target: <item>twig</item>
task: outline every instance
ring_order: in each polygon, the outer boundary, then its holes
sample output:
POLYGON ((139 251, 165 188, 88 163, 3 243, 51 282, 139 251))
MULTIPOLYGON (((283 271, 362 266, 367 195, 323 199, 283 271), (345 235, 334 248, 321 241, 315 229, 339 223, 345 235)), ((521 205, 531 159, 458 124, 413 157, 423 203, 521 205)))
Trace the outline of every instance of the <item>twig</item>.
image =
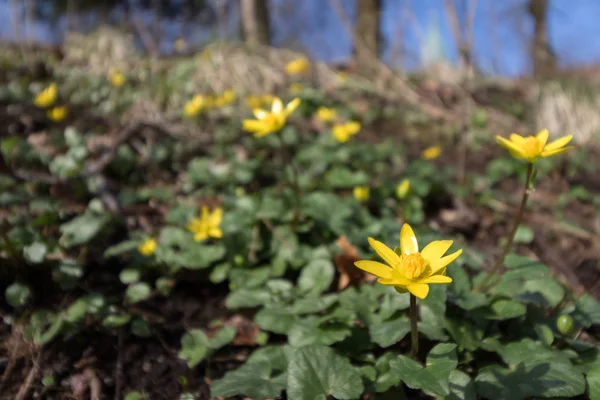
POLYGON ((101 388, 102 388, 100 380, 96 374, 95 370, 91 368, 87 368, 84 370, 84 374, 88 380, 90 389, 90 400, 100 400, 101 392, 101 388))
POLYGON ((114 400, 121 400, 122 381, 121 376, 122 378, 123 371, 122 354, 123 340, 124 334, 122 329, 118 333, 117 354, 117 358, 115 370, 115 391, 114 400))
POLYGON ((33 365, 28 374, 24 382, 21 386, 14 400, 24 400, 28 393, 32 383, 39 371, 39 362, 41 357, 42 351, 40 350, 37 355, 34 361, 33 360, 33 365))

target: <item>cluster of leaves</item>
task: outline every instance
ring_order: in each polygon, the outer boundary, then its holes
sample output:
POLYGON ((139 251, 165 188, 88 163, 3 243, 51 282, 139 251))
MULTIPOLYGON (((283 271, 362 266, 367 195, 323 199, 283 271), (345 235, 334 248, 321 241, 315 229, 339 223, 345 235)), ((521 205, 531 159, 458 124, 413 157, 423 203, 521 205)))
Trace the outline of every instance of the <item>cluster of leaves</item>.
MULTIPOLYGON (((242 365, 211 382, 212 395, 276 398, 284 389, 290 399, 357 398, 368 392, 378 397, 412 398, 416 389, 432 396, 454 399, 513 399, 536 397, 600 396, 600 354, 596 345, 579 339, 581 332, 600 322, 600 303, 587 294, 575 299, 542 263, 512 254, 505 260, 506 271, 486 294, 473 291, 487 257, 463 243, 464 255, 447 270, 454 284, 434 287, 419 308, 420 362, 408 357, 409 299, 388 287, 371 285, 351 264, 358 256, 368 260, 366 237, 377 237, 394 247, 401 224, 398 216, 414 224, 425 243, 442 237, 424 226, 427 209, 466 190, 451 183, 453 170, 415 156, 397 142, 365 143, 357 137, 341 145, 328 134, 301 130, 292 123, 281 132, 258 140, 240 131, 240 117, 222 120, 208 149, 168 137, 119 143, 102 173, 89 174, 88 163, 102 156, 89 149, 101 133, 51 125, 48 131, 49 152, 40 152, 25 136, 4 136, 0 141, 3 159, 15 174, 0 175, 0 205, 9 211, 2 228, 2 253, 11 259, 2 273, 10 279, 4 295, 14 317, 26 323, 26 335, 40 345, 93 327, 115 333, 126 328, 137 336, 150 337, 161 328, 161 319, 151 320, 138 309, 157 297, 167 299, 192 276, 196 285, 220 285, 229 289, 224 303, 229 313, 250 314, 259 330, 253 342, 258 347, 242 365), (222 223, 223 238, 196 242, 186 226, 204 204, 219 205, 224 211, 222 223), (558 331, 555 320, 564 313, 573 317, 575 329, 558 331), (152 255, 141 255, 138 246, 148 237, 156 238, 157 246, 152 255), (351 196, 355 186, 370 186, 370 197, 362 204, 351 196), (396 199, 396 184, 408 177, 412 190, 406 198, 396 199), (109 285, 93 285, 91 292, 85 279, 100 275, 99 269, 107 272, 109 285), (57 290, 66 304, 48 302, 57 290), (110 209, 111 200, 116 200, 123 211, 117 214, 110 209), (41 171, 43 179, 34 174, 23 180, 23 171, 41 171), (355 246, 336 246, 341 236, 355 246), (150 203, 148 215, 135 214, 150 203)), ((182 332, 179 355, 192 369, 222 351, 232 351, 238 331, 223 323, 216 328, 198 327, 182 332)), ((326 99, 308 90, 297 115, 308 120, 326 99)), ((522 172, 491 163, 486 190, 502 177, 522 172)), ((358 119, 358 112, 343 104, 326 104, 358 119)), ((6 88, 2 93, 14 101, 17 92, 6 88)), ((106 99, 88 98, 84 101, 101 106, 106 99)), ((102 93, 101 83, 89 86, 102 93)), ((122 106, 108 105, 110 113, 122 106)))

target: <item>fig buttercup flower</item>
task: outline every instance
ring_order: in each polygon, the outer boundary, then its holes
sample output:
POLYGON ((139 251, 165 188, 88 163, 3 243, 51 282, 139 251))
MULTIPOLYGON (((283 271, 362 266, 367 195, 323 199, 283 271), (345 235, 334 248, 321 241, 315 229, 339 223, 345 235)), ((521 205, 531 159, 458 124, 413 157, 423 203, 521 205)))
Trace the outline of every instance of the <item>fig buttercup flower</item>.
POLYGON ((288 90, 293 94, 297 94, 303 91, 304 89, 304 85, 298 82, 294 82, 289 85, 288 90))
POLYGON ((421 154, 421 158, 425 160, 433 160, 438 158, 441 154, 442 150, 441 146, 433 146, 426 148, 421 154))
POLYGON ((407 197, 410 191, 411 187, 410 180, 408 179, 403 179, 398 185, 396 189, 396 194, 399 199, 403 199, 407 197))
POLYGON ((125 84, 126 78, 124 74, 118 70, 114 69, 112 69, 109 74, 109 78, 110 82, 115 88, 119 88, 123 86, 125 84))
POLYGON ((148 257, 154 254, 156 250, 157 246, 157 243, 155 239, 151 238, 148 238, 142 242, 138 247, 138 251, 144 256, 148 257))
POLYGON ((351 121, 344 124, 337 124, 333 126, 332 130, 332 134, 335 139, 340 143, 346 143, 349 139, 360 131, 361 127, 360 123, 355 121, 351 121))
POLYGON ((328 108, 326 107, 322 106, 317 109, 316 114, 317 119, 323 122, 329 122, 333 121, 336 117, 337 115, 337 111, 333 108, 328 108))
POLYGON ((353 190, 353 195, 356 200, 360 202, 364 202, 368 200, 370 195, 370 191, 369 187, 365 186, 355 186, 353 190))
POLYGON ((39 93, 36 96, 34 100, 34 104, 39 107, 44 108, 48 107, 54 104, 58 96, 58 89, 57 84, 53 82, 47 87, 39 93))
POLYGON ((574 146, 570 146, 564 147, 572 140, 572 135, 564 136, 548 144, 547 144, 549 133, 547 129, 544 129, 535 136, 524 137, 514 133, 510 135, 510 140, 504 138, 500 136, 496 136, 497 143, 503 147, 509 150, 512 156, 518 159, 527 161, 532 164, 539 158, 543 158, 548 157, 565 152, 574 148, 574 146))
POLYGON ((308 59, 304 57, 299 58, 291 61, 286 64, 285 69, 288 75, 297 75, 305 73, 309 69, 310 65, 308 59))
POLYGON ((237 95, 236 94, 233 90, 229 89, 223 93, 223 95, 217 97, 214 101, 214 105, 217 107, 223 107, 228 105, 232 103, 237 99, 237 95))
POLYGON ((255 137, 263 137, 271 133, 277 132, 283 128, 289 116, 299 105, 301 101, 299 98, 295 98, 284 107, 282 101, 276 96, 272 102, 271 111, 260 109, 254 109, 253 113, 256 118, 255 120, 247 119, 243 121, 243 129, 254 134, 255 137))
POLYGON ((209 107, 210 100, 205 97, 201 95, 196 95, 189 101, 185 104, 183 112, 185 116, 190 117, 194 117, 203 110, 209 107))
POLYGON ((354 262, 357 267, 378 277, 379 284, 394 286, 397 291, 401 293, 409 292, 420 299, 426 298, 429 292, 429 284, 447 284, 452 282, 451 278, 446 275, 446 267, 462 253, 462 249, 448 255, 444 255, 454 242, 450 240, 440 240, 432 242, 419 251, 417 239, 412 228, 406 222, 401 229, 399 248, 392 250, 383 243, 369 237, 369 244, 388 265, 376 261, 366 260, 354 262))
POLYGON ((194 218, 190 220, 187 226, 187 229, 194 234, 194 240, 197 242, 204 241, 210 237, 215 238, 221 238, 223 235, 220 225, 222 220, 223 212, 222 208, 215 208, 211 213, 207 206, 203 206, 201 212, 200 218, 194 218))
POLYGON ((55 106, 47 111, 46 114, 49 119, 55 122, 59 122, 63 120, 64 120, 68 113, 68 109, 67 106, 55 106))

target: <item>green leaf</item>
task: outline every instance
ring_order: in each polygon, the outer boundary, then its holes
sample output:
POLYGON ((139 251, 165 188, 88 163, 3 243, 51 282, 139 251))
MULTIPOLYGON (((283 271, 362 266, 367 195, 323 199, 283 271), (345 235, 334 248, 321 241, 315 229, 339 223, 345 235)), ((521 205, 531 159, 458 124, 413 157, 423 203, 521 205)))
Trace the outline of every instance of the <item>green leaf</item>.
POLYGON ((532 243, 534 238, 534 234, 533 230, 529 227, 525 225, 520 225, 517 230, 515 234, 514 241, 514 243, 519 243, 528 244, 532 243))
POLYGON ((310 316, 295 322, 287 333, 289 344, 295 347, 299 347, 318 344, 325 345, 331 345, 341 341, 350 335, 351 331, 349 327, 339 322, 334 322, 324 321, 324 318, 319 318, 315 316, 310 316))
POLYGON ((330 260, 320 259, 315 259, 302 269, 298 281, 297 288, 299 295, 316 295, 320 294, 329 288, 334 276, 335 269, 330 260))
POLYGON ((296 321, 297 318, 289 306, 275 305, 272 306, 268 306, 260 310, 255 316, 255 321, 261 329, 272 332, 286 335, 296 321))
POLYGON ((127 324, 131 320, 131 316, 128 314, 120 313, 122 314, 113 314, 108 316, 104 318, 102 323, 104 327, 111 328, 117 328, 127 324))
POLYGON ((15 282, 6 288, 5 293, 5 297, 8 303, 13 307, 20 307, 26 304, 31 295, 31 291, 28 286, 18 282, 15 282))
POLYGON ((287 375, 276 370, 267 361, 248 363, 236 370, 228 372, 221 379, 214 381, 211 385, 211 393, 213 397, 220 397, 231 398, 235 396, 245 396, 254 399, 258 399, 277 398, 286 387, 287 375))
POLYGON ((362 378, 347 358, 341 356, 329 347, 315 345, 301 348, 295 352, 290 362, 288 369, 287 392, 289 400, 307 400, 324 399, 328 396, 332 396, 337 399, 351 399, 358 398, 363 392, 362 378))
POLYGON ((327 183, 331 186, 335 188, 350 188, 368 183, 369 179, 368 175, 363 171, 353 171, 348 168, 339 167, 335 167, 326 174, 325 179, 327 183))
POLYGON ((455 370, 450 373, 449 382, 450 394, 444 398, 447 400, 476 400, 477 396, 476 392, 475 383, 471 379, 468 374, 459 370, 455 370))
POLYGON ((81 215, 74 218, 68 222, 60 226, 60 230, 62 234, 58 242, 67 249, 78 245, 85 244, 95 237, 108 222, 111 218, 106 214, 98 214, 88 209, 81 215))
POLYGON ((131 332, 136 335, 140 337, 150 337, 152 333, 150 325, 144 319, 137 317, 139 318, 134 318, 131 323, 131 332))
POLYGON ((515 318, 522 316, 526 314, 526 309, 525 305, 513 300, 504 298, 500 298, 494 300, 491 304, 486 310, 484 314, 485 318, 493 320, 503 320, 515 318))
POLYGON ((47 248, 45 244, 40 242, 35 242, 28 246, 23 249, 24 256, 26 260, 32 263, 37 264, 43 262, 47 253, 47 248))
POLYGON ((307 297, 296 300, 292 307, 292 312, 295 314, 309 314, 316 313, 329 308, 339 300, 337 294, 329 294, 321 297, 307 297))
POLYGON ((585 389, 585 381, 582 373, 575 369, 566 353, 545 346, 539 342, 528 339, 524 339, 519 342, 513 342, 499 348, 498 352, 509 367, 508 369, 498 366, 493 366, 482 369, 476 380, 478 392, 485 397, 492 399, 503 399, 524 398, 532 396, 539 397, 572 397, 581 394, 585 389))
POLYGON ((104 253, 104 257, 107 258, 114 257, 124 253, 129 252, 133 250, 137 250, 139 244, 139 240, 129 240, 122 242, 112 246, 106 249, 104 253))
POLYGON ((579 297, 576 301, 576 308, 577 312, 574 316, 577 321, 585 327, 589 327, 593 325, 600 325, 600 302, 588 293, 586 293, 579 297))
POLYGON ((452 344, 441 343, 435 346, 428 355, 425 368, 413 360, 405 356, 399 356, 390 362, 391 371, 401 378, 409 388, 420 389, 439 396, 446 396, 450 394, 449 381, 450 373, 456 369, 457 364, 456 345, 452 344))
POLYGON ((532 397, 538 397, 548 398, 557 397, 570 398, 582 394, 585 390, 585 381, 582 374, 575 372, 571 364, 547 362, 541 363, 521 363, 509 369, 496 365, 482 368, 476 379, 477 392, 485 398, 492 400, 505 400, 522 399, 532 397))
POLYGON ((376 323, 369 326, 369 333, 372 341, 382 347, 388 347, 402 340, 410 331, 410 320, 406 317, 401 317, 396 319, 379 323, 376 323))
POLYGON ((199 329, 191 329, 182 336, 181 343, 181 348, 178 354, 180 358, 186 361, 189 368, 193 368, 206 358, 209 353, 209 339, 203 330, 199 329))
POLYGON ((589 395, 592 400, 600 399, 600 366, 597 366, 591 370, 587 373, 586 378, 589 390, 589 395))
POLYGON ((143 397, 142 393, 141 393, 137 391, 131 391, 133 392, 128 392, 125 396, 123 400, 143 400, 144 397, 143 397))
POLYGON ((242 308, 252 308, 269 303, 272 299, 272 295, 264 289, 242 289, 230 292, 226 299, 226 307, 232 310, 242 308))
POLYGON ((122 284, 128 284, 136 282, 140 279, 141 274, 139 270, 131 268, 127 268, 127 269, 122 270, 119 275, 119 278, 122 284))
POLYGON ((139 282, 132 285, 128 286, 125 292, 126 298, 131 303, 136 303, 144 300, 148 298, 151 294, 152 289, 147 283, 143 282, 139 282))
POLYGON ((226 326, 221 329, 213 336, 208 340, 208 346, 213 349, 219 349, 230 343, 236 337, 237 331, 235 327, 231 326, 226 326))

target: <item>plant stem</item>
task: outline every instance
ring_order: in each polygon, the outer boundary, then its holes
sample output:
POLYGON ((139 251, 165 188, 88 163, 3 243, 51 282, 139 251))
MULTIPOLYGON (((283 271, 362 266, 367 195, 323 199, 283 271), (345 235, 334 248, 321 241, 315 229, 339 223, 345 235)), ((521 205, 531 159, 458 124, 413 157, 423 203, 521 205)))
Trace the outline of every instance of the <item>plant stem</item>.
POLYGON ((300 187, 299 178, 299 173, 295 164, 291 159, 290 164, 292 171, 292 182, 294 193, 295 198, 294 207, 294 213, 292 223, 292 232, 296 233, 297 225, 300 219, 301 210, 301 206, 302 192, 300 187))
POLYGON ((410 294, 410 311, 411 333, 411 357, 415 359, 417 358, 419 344, 418 339, 418 326, 417 328, 418 317, 417 302, 416 297, 412 294, 410 294))
POLYGON ((487 285, 495 274, 502 268, 505 257, 508 254, 512 247, 517 230, 522 220, 530 192, 530 186, 533 174, 533 164, 529 162, 528 166, 526 182, 520 207, 515 217, 514 224, 508 239, 500 256, 491 270, 487 274, 483 280, 472 290, 475 292, 479 292, 487 285))

